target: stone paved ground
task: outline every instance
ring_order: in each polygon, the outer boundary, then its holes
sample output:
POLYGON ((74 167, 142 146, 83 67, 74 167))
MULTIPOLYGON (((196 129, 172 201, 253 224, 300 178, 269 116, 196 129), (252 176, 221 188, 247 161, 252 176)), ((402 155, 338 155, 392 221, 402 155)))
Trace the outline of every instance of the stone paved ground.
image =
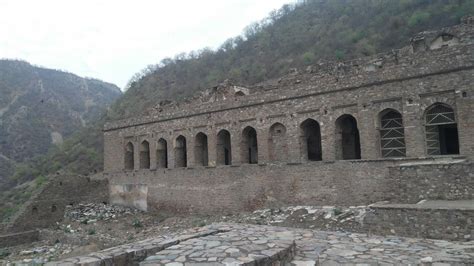
POLYGON ((128 256, 136 262, 143 260, 141 265, 170 265, 175 266, 207 263, 209 265, 269 265, 278 262, 287 265, 328 265, 351 264, 388 265, 398 264, 455 265, 474 265, 474 241, 460 242, 393 237, 369 236, 361 234, 338 232, 332 232, 257 225, 216 223, 194 231, 188 231, 183 235, 168 239, 158 237, 130 245, 116 248, 82 257, 73 258, 62 262, 75 263, 92 263, 82 265, 95 265, 102 260, 114 261, 114 257, 122 260, 128 256), (137 261, 137 255, 144 257, 137 261))

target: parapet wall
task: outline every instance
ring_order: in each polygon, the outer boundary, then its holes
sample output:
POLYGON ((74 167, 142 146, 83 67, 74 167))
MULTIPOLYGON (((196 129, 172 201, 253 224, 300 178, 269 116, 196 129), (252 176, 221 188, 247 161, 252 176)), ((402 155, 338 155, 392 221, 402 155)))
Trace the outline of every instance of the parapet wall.
MULTIPOLYGON (((406 198, 419 198, 421 192, 415 187, 420 181, 406 171, 400 171, 397 177, 391 177, 389 171, 396 171, 400 163, 413 162, 409 160, 374 160, 376 161, 317 162, 305 164, 276 164, 214 167, 145 171, 106 175, 110 182, 110 202, 139 208, 150 211, 167 211, 175 213, 222 213, 254 210, 260 208, 293 205, 366 205, 380 201, 404 202, 406 198), (414 189, 404 189, 410 186, 414 189)), ((422 172, 426 178, 444 172, 450 173, 444 178, 429 178, 430 189, 448 192, 456 181, 448 179, 457 174, 473 172, 473 164, 461 164, 452 165, 436 164, 409 167, 415 171, 422 172), (459 169, 451 173, 449 169, 459 169)), ((462 199, 474 199, 474 189, 464 193, 462 199)), ((424 194, 424 199, 438 199, 436 195, 424 194)))

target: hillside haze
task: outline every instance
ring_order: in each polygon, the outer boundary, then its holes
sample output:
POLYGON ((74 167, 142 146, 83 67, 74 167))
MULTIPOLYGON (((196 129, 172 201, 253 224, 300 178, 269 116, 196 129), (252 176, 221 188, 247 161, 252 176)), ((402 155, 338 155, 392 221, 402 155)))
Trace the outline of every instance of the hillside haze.
POLYGON ((0 60, 0 183, 12 181, 7 178, 12 174, 16 164, 27 161, 35 156, 45 154, 54 145, 59 145, 76 131, 87 126, 93 121, 97 120, 107 107, 122 94, 120 89, 115 85, 97 80, 82 78, 70 73, 33 66, 26 62, 14 60, 0 60))

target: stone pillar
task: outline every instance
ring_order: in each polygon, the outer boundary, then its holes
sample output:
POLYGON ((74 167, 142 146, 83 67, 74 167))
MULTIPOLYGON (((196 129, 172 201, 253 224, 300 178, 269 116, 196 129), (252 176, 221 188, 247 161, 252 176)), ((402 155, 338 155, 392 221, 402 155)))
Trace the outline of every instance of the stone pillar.
POLYGON ((231 135, 231 151, 232 157, 231 155, 232 161, 232 165, 238 165, 242 164, 241 153, 241 152, 242 133, 239 128, 235 128, 237 129, 229 129, 229 131, 231 135))
POLYGON ((138 139, 136 139, 133 144, 134 144, 134 170, 139 170, 140 168, 140 144, 142 144, 138 141, 135 141, 138 139))
POLYGON ((213 167, 217 165, 217 133, 213 127, 212 129, 208 130, 209 134, 208 135, 208 165, 213 167))
POLYGON ((359 106, 359 110, 357 119, 357 123, 359 131, 360 142, 361 154, 361 159, 375 159, 379 156, 377 151, 378 147, 377 134, 378 132, 375 125, 374 112, 370 109, 364 103, 359 106))
POLYGON ((290 118, 287 120, 291 122, 287 125, 287 137, 288 153, 287 157, 289 163, 297 163, 302 162, 301 157, 302 152, 301 151, 301 134, 298 122, 298 120, 292 117, 288 117, 290 118))
POLYGON ((474 159, 474 116, 473 112, 474 108, 474 99, 466 97, 464 98, 456 98, 456 110, 458 129, 460 152, 461 156, 462 155, 468 156, 469 158, 474 159))
POLYGON ((420 103, 417 101, 415 101, 415 95, 409 95, 403 99, 403 117, 404 129, 406 148, 406 157, 421 157, 425 156, 425 147, 424 124, 423 110, 420 110, 420 103))
POLYGON ((150 159, 150 169, 157 169, 157 160, 156 153, 157 147, 156 140, 154 139, 150 139, 149 141, 150 147, 149 145, 150 159))
POLYGON ((168 168, 171 169, 176 168, 175 165, 175 156, 176 136, 174 136, 170 134, 171 138, 167 141, 167 145, 168 163, 168 168))
POLYGON ((318 121, 320 125, 321 133, 322 156, 323 161, 332 161, 336 160, 335 149, 335 120, 336 119, 331 116, 325 116, 325 117, 320 120, 322 121, 318 121))
POLYGON ((258 128, 256 129, 257 135, 258 156, 258 164, 263 164, 268 162, 269 160, 269 134, 269 130, 264 123, 258 128))
POLYGON ((186 147, 187 163, 187 167, 194 167, 198 164, 195 161, 195 153, 194 155, 195 149, 195 135, 193 134, 189 134, 187 135, 183 135, 186 139, 186 147))

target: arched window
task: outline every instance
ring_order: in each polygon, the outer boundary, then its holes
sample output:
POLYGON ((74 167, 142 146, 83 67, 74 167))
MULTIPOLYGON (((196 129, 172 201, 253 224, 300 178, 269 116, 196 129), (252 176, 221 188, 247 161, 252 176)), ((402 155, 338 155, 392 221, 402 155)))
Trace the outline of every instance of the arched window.
POLYGON ((37 206, 33 206, 32 209, 32 214, 36 215, 38 213, 38 209, 37 206))
POLYGON ((176 138, 175 145, 175 167, 179 168, 180 167, 187 167, 187 155, 186 138, 181 135, 176 138))
POLYGON ((130 142, 129 141, 125 147, 124 165, 126 170, 133 170, 134 168, 134 147, 132 143, 130 142))
POLYGON ((243 130, 242 134, 241 153, 242 163, 257 164, 258 162, 258 151, 257 138, 257 134, 256 130, 252 127, 248 126, 243 130))
POLYGON ((322 160, 321 134, 320 127, 319 123, 312 119, 306 119, 300 126, 301 146, 301 150, 303 157, 303 159, 311 161, 318 161, 322 160))
POLYGON ((453 108, 445 104, 437 103, 427 108, 425 115, 425 119, 427 151, 428 155, 440 155, 459 154, 459 145, 457 123, 453 108))
POLYGON ((195 159, 195 164, 198 166, 208 166, 208 137, 204 133, 200 132, 196 135, 195 140, 195 147, 194 151, 195 159))
POLYGON ((157 156, 157 168, 168 168, 168 160, 167 141, 164 139, 162 138, 158 140, 157 145, 156 158, 157 156))
POLYGON ((403 120, 402 115, 398 111, 391 109, 386 109, 380 113, 380 139, 381 151, 382 157, 402 157, 406 156, 406 149, 404 133, 403 120))
POLYGON ((361 159, 360 141, 359 132, 356 119, 350 115, 346 114, 339 117, 336 121, 336 158, 344 160, 351 159, 361 159))
POLYGON ((148 141, 143 141, 140 146, 140 169, 149 169, 150 167, 150 146, 148 141))
POLYGON ((217 155, 217 165, 230 165, 232 164, 231 151, 231 136, 228 130, 222 130, 218 133, 217 138, 217 145, 216 149, 217 155))
POLYGON ((51 212, 56 212, 57 210, 57 206, 56 205, 52 205, 51 208, 51 212))
POLYGON ((269 134, 269 156, 271 161, 287 161, 288 155, 286 128, 283 124, 279 123, 275 123, 270 127, 269 134))

